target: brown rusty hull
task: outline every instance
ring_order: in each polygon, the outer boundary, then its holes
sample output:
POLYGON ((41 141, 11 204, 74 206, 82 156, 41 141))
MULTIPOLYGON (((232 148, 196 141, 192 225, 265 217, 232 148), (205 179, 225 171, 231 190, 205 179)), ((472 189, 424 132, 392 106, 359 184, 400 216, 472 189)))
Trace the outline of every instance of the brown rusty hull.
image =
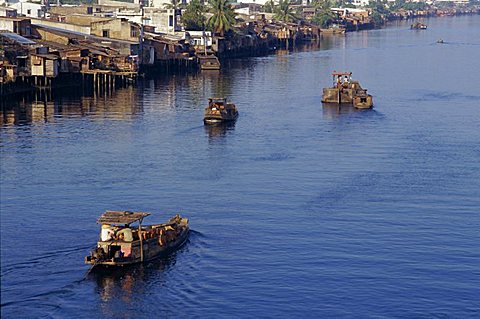
POLYGON ((366 95, 362 96, 355 96, 353 101, 353 105, 355 108, 364 109, 372 108, 373 106, 373 100, 371 95, 366 95))
POLYGON ((333 103, 352 104, 353 102, 354 96, 354 92, 352 89, 346 88, 339 89, 337 88, 324 88, 323 90, 322 101, 324 103, 333 103))
POLYGON ((238 113, 236 113, 233 115, 214 114, 207 114, 206 112, 204 119, 204 123, 207 124, 215 124, 219 123, 235 121, 238 117, 238 113))
POLYGON ((358 94, 355 90, 348 88, 323 88, 322 103, 326 103, 333 104, 331 103, 340 104, 351 104, 355 107, 360 108, 371 108, 373 105, 373 99, 371 95, 362 93, 358 94))

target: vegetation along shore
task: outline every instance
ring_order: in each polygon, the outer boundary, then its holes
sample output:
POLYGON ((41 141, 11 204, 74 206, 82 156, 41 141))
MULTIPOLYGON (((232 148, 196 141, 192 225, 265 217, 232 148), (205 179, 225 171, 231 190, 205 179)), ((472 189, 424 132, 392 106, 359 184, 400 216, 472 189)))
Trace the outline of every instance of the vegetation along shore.
POLYGON ((102 94, 120 87, 134 84, 140 75, 162 73, 174 70, 197 70, 204 60, 214 61, 215 68, 221 68, 213 59, 225 59, 243 56, 254 56, 267 54, 279 48, 289 48, 307 42, 319 43, 321 37, 359 30, 378 28, 393 20, 469 14, 480 14, 480 1, 409 2, 402 0, 391 1, 345 0, 311 0, 293 1, 289 0, 247 1, 233 4, 227 0, 191 1, 159 0, 126 2, 107 0, 99 0, 95 3, 41 2, 5 2, 0 7, 0 96, 29 92, 35 92, 44 94, 63 87, 72 86, 102 94))

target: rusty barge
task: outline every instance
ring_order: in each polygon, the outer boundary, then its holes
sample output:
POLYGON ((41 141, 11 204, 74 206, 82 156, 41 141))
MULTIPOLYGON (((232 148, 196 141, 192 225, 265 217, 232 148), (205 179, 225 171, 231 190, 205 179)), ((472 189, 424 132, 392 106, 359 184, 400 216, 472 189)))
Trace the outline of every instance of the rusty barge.
POLYGON ((372 95, 368 94, 366 89, 363 89, 358 81, 352 80, 352 72, 334 72, 332 73, 333 79, 333 86, 328 88, 323 88, 322 103, 349 104, 353 105, 356 108, 362 109, 373 108, 373 100, 372 95))

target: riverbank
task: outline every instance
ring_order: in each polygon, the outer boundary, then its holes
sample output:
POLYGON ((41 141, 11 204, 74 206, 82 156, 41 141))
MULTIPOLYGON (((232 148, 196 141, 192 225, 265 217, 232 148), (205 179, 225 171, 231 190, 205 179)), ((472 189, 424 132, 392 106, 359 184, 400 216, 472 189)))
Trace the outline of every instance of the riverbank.
MULTIPOLYGON (((160 73, 197 72, 199 68, 198 54, 202 54, 204 47, 196 45, 190 37, 179 37, 146 33, 142 43, 116 39, 108 39, 108 45, 103 37, 81 35, 66 29, 53 28, 41 21, 34 21, 27 18, 0 18, 4 23, 11 22, 17 33, 9 32, 0 33, 3 54, 5 58, 0 66, 0 95, 5 96, 21 95, 28 91, 59 90, 67 86, 75 86, 100 93, 109 90, 114 90, 119 87, 134 85, 139 74, 153 77, 160 73)), ((292 49, 306 43, 319 44, 323 36, 333 36, 330 33, 306 21, 300 24, 279 22, 267 20, 263 14, 243 18, 242 32, 231 32, 222 37, 213 35, 208 50, 223 61, 234 58, 260 56, 270 54, 278 49, 292 49)), ((347 32, 351 32, 382 27, 392 21, 434 17, 454 16, 470 14, 480 14, 480 8, 469 9, 429 10, 402 10, 383 16, 379 23, 374 19, 375 15, 367 10, 348 11, 348 9, 335 9, 339 17, 335 22, 343 26, 347 32)))

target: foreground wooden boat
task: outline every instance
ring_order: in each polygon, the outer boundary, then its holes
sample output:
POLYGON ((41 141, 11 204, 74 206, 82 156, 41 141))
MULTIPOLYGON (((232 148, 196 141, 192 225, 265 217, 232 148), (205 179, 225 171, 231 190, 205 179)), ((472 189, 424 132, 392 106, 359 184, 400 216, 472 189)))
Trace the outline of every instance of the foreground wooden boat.
POLYGON ((355 107, 361 109, 369 108, 373 107, 373 99, 371 95, 367 94, 367 90, 362 88, 358 81, 355 81, 351 79, 352 72, 332 72, 333 80, 333 87, 323 89, 322 102, 324 103, 347 104, 351 104, 355 107))
POLYGON ((150 215, 150 213, 122 211, 124 212, 112 211, 106 211, 96 222, 102 225, 101 235, 96 248, 91 251, 90 255, 85 257, 85 263, 92 265, 92 269, 95 267, 115 267, 131 265, 148 261, 165 256, 179 248, 187 241, 189 233, 189 220, 178 215, 172 217, 167 223, 142 226, 142 222, 144 218, 150 215), (138 222, 138 227, 132 227, 131 224, 138 222))
POLYGON ((208 105, 205 109, 204 116, 204 124, 214 124, 218 123, 235 121, 238 116, 238 111, 234 103, 228 102, 227 103, 226 98, 208 98, 208 105))

